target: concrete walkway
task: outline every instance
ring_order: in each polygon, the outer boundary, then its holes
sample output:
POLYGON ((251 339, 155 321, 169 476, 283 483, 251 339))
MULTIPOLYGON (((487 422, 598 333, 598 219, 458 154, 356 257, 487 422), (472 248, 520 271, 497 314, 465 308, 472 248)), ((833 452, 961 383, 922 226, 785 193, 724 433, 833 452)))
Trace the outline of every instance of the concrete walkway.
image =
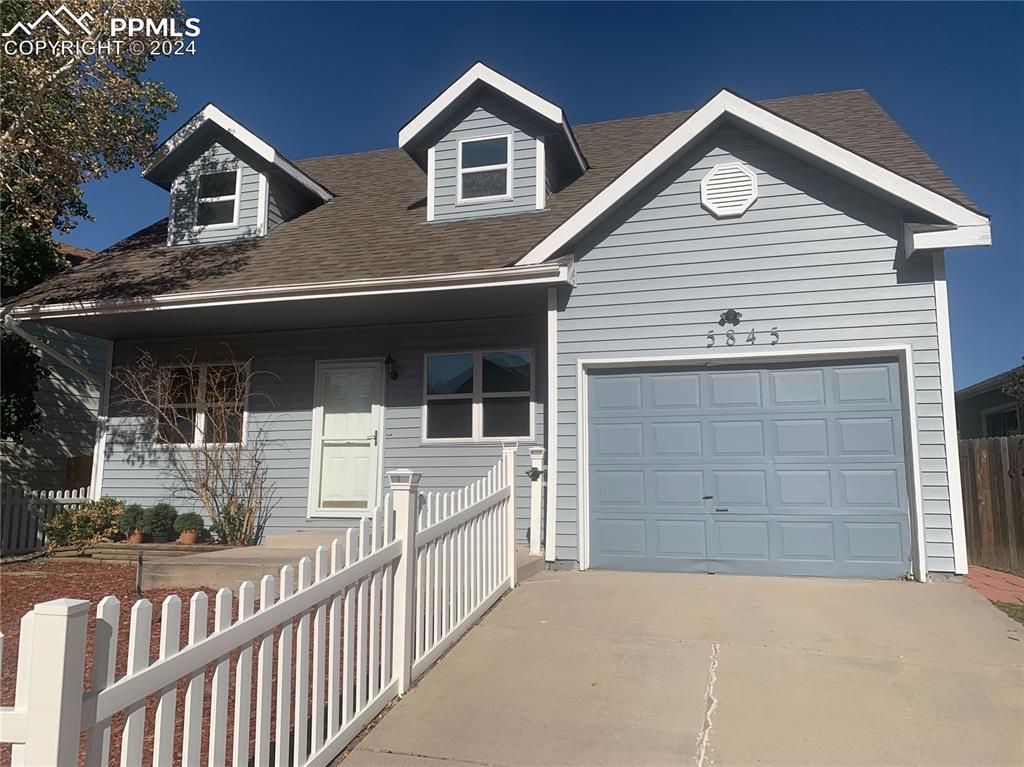
POLYGON ((344 767, 414 767, 470 765, 864 765, 1024 765, 1024 629, 962 584, 589 572, 545 572, 519 586, 388 712, 344 761, 344 767))

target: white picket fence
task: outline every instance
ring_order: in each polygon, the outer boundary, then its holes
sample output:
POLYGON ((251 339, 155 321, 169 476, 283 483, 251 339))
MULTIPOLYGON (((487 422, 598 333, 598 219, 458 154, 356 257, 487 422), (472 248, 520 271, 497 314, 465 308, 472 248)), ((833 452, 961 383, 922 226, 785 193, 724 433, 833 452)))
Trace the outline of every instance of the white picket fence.
POLYGON ((234 618, 232 590, 220 588, 214 599, 214 631, 208 635, 208 597, 195 592, 188 605, 187 643, 181 648, 182 604, 178 596, 167 596, 161 607, 158 654, 151 658, 153 605, 143 598, 131 606, 126 672, 115 674, 121 607, 116 597, 105 597, 96 607, 91 685, 85 689, 84 668, 90 603, 69 598, 40 604, 22 618, 14 706, 0 710, 0 743, 12 743, 12 765, 63 765, 76 763, 84 730, 86 765, 277 765, 327 765, 394 698, 402 693, 505 592, 515 586, 514 446, 504 446, 501 460, 479 481, 450 493, 419 494, 419 474, 405 470, 388 473, 391 492, 373 517, 347 533, 343 551, 339 540, 298 563, 298 583, 291 565, 261 580, 258 591, 249 581, 240 586, 234 618))
POLYGON ((0 490, 0 556, 14 556, 43 550, 47 544, 43 525, 65 506, 78 504, 90 498, 92 488, 86 487, 73 490, 49 491, 37 491, 14 485, 4 485, 0 490))

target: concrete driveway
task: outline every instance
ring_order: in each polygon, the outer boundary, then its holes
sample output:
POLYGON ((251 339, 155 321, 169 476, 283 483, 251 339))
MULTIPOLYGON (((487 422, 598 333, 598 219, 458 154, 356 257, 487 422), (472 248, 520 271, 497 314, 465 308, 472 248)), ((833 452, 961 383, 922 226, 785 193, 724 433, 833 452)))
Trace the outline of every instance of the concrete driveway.
POLYGON ((345 759, 345 766, 512 765, 1019 765, 1024 764, 1024 629, 962 584, 595 572, 546 572, 526 582, 504 600, 403 698, 345 759))

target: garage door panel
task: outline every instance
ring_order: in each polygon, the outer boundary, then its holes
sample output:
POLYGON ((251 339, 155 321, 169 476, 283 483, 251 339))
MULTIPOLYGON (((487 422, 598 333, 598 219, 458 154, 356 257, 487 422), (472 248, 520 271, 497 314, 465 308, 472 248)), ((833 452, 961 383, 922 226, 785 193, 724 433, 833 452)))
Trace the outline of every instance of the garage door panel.
POLYGON ((642 400, 642 378, 638 375, 634 376, 596 379, 592 387, 589 404, 595 414, 614 412, 635 412, 641 410, 642 400))
POLYGON ((654 529, 653 544, 653 549, 657 557, 688 558, 693 558, 705 560, 707 556, 706 535, 706 523, 703 519, 692 520, 655 519, 650 523, 654 529))
POLYGON ((828 421, 823 418, 794 419, 776 420, 772 422, 770 431, 774 436, 773 453, 776 458, 829 458, 828 421))
POLYGON ((835 422, 835 432, 837 436, 835 456, 863 457, 865 456, 897 460, 897 436, 899 432, 899 426, 894 416, 865 416, 853 418, 839 417, 835 422))
POLYGON ((793 575, 899 577, 909 569, 910 534, 899 377, 897 363, 849 361, 827 365, 781 364, 754 369, 698 369, 596 374, 590 385, 591 396, 601 388, 604 408, 589 408, 589 511, 591 523, 591 567, 793 575), (622 378, 623 386, 597 386, 597 380, 622 378))
POLYGON ((652 472, 654 489, 654 501, 657 506, 686 507, 693 507, 699 510, 703 510, 705 503, 703 499, 704 494, 704 471, 689 471, 657 470, 652 472))
POLYGON ((702 423, 698 421, 688 421, 686 422, 651 422, 648 427, 652 437, 652 442, 650 454, 655 457, 678 457, 683 456, 700 458, 703 454, 702 423))
POLYGON ((650 405, 651 409, 661 411, 669 409, 676 410, 691 411, 699 409, 701 405, 700 390, 700 378, 698 374, 665 373, 667 374, 654 374, 649 377, 650 405))
POLYGON ((764 440, 764 425, 760 420, 754 421, 721 421, 715 420, 710 423, 711 443, 711 449, 707 455, 711 457, 728 456, 741 456, 762 457, 766 455, 764 440))
POLYGON ((766 560, 770 558, 769 534, 769 524, 767 520, 714 520, 713 525, 712 541, 714 548, 711 556, 717 560, 753 559, 758 560, 766 560))
POLYGON ((759 408, 762 403, 761 377, 757 371, 749 372, 713 372, 706 374, 707 405, 712 408, 759 408))
POLYGON ((767 513, 767 472, 763 470, 714 470, 712 474, 714 481, 713 490, 715 506, 741 509, 747 513, 757 508, 767 513))
POLYGON ((769 404, 774 407, 783 408, 795 406, 824 406, 826 402, 826 386, 824 370, 792 370, 790 371, 768 371, 769 393, 769 404))

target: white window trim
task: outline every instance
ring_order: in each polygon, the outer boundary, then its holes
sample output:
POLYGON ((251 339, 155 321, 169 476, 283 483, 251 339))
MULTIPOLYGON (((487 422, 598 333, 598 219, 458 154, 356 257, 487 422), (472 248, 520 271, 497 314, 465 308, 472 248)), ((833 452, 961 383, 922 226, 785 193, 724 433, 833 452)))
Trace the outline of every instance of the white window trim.
POLYGON ((513 196, 513 135, 509 133, 457 139, 457 204, 464 205, 512 200, 513 196), (498 139, 506 139, 507 158, 505 163, 493 165, 468 168, 463 168, 462 159, 463 145, 467 143, 498 139), (464 198, 463 193, 463 177, 465 173, 474 173, 495 170, 506 170, 506 193, 499 195, 491 195, 484 197, 464 198))
MULTIPOLYGON (((172 406, 175 410, 193 408, 196 412, 195 426, 193 436, 193 441, 189 443, 171 443, 166 446, 170 448, 187 448, 200 447, 204 444, 205 424, 205 409, 204 405, 207 377, 207 369, 211 367, 232 366, 232 362, 211 362, 207 363, 197 363, 193 366, 199 369, 199 389, 197 401, 172 406)), ((243 406, 241 433, 241 441, 230 443, 212 443, 227 446, 245 445, 247 441, 248 408, 250 393, 247 380, 245 396, 242 402, 243 406)), ((178 364, 160 365, 160 370, 172 370, 189 366, 178 364)), ((155 427, 159 429, 159 418, 155 427)))
POLYGON ((341 359, 317 360, 315 364, 314 393, 314 405, 312 410, 310 460, 310 481, 307 508, 307 519, 322 518, 371 518, 382 500, 384 444, 386 437, 384 429, 384 419, 386 384, 383 358, 367 358, 363 359, 341 359), (367 509, 345 508, 321 508, 319 504, 322 465, 323 397, 323 379, 325 371, 348 367, 365 367, 374 366, 378 367, 379 397, 375 426, 378 436, 375 472, 377 477, 375 496, 368 504, 367 509))
POLYGON ((514 346, 512 347, 452 350, 424 353, 421 410, 421 443, 426 444, 462 443, 483 444, 496 444, 516 438, 522 445, 536 440, 536 370, 535 349, 531 346, 514 346), (482 389, 482 355, 502 352, 527 352, 530 362, 530 391, 484 393, 482 389), (528 395, 530 403, 529 412, 529 435, 483 436, 483 399, 520 397, 528 395), (469 394, 427 394, 429 358, 435 356, 447 356, 457 354, 473 354, 473 392, 469 394), (438 400, 472 400, 472 435, 468 437, 428 437, 427 426, 427 401, 438 400))
POLYGON ((221 202, 233 199, 234 205, 232 221, 218 224, 201 225, 193 224, 192 233, 237 228, 239 224, 242 172, 242 168, 240 165, 234 169, 236 175, 234 195, 224 195, 213 197, 200 197, 198 191, 201 178, 205 175, 212 175, 216 173, 230 172, 226 170, 215 170, 211 169, 198 173, 196 177, 196 183, 197 195, 195 201, 194 220, 198 221, 199 206, 203 203, 221 202))
MULTIPOLYGON (((980 418, 983 438, 989 438, 987 426, 987 417, 996 413, 1015 412, 1018 410, 1018 404, 1011 402, 1000 405, 984 409, 980 411, 980 418)), ((1020 413, 1018 413, 1018 421, 1020 418, 1020 413)))

